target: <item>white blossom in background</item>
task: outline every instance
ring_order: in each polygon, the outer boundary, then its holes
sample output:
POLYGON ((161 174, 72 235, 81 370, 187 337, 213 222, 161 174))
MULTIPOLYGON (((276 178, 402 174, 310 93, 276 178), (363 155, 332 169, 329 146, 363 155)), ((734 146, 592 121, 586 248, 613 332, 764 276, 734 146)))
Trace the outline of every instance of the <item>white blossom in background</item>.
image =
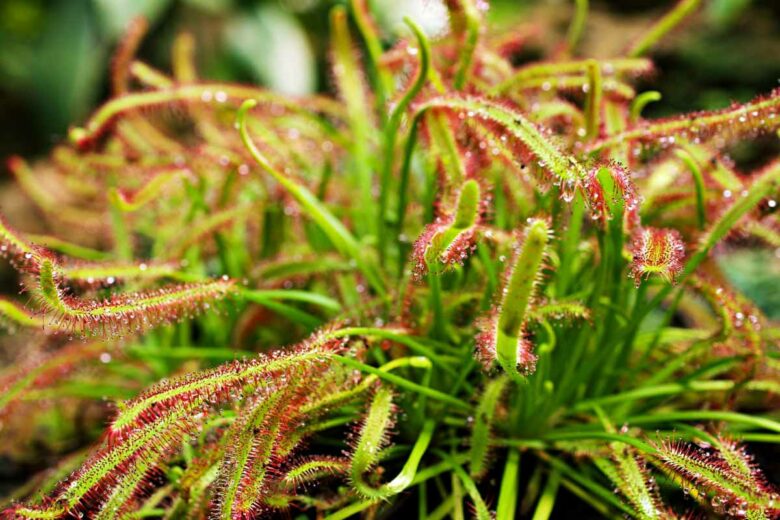
POLYGON ((407 32, 402 19, 407 16, 418 24, 429 37, 435 37, 443 35, 448 29, 448 15, 447 10, 442 0, 377 0, 375 4, 378 17, 384 29, 394 34, 407 32))

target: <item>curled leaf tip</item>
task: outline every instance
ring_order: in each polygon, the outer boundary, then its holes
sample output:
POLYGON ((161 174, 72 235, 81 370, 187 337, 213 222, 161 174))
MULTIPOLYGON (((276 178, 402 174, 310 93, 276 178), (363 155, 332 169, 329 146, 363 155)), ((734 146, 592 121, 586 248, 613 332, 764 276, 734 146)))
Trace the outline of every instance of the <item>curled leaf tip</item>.
POLYGON ((641 283, 642 279, 650 275, 658 275, 673 283, 682 269, 685 247, 680 234, 676 230, 670 229, 644 228, 635 237, 632 247, 633 258, 631 270, 637 286, 641 283))
POLYGON ((476 236, 481 214, 481 191, 478 183, 474 180, 468 180, 464 184, 458 195, 455 209, 453 214, 446 214, 437 218, 435 222, 427 226, 415 242, 413 251, 414 269, 413 273, 415 280, 420 280, 429 272, 436 274, 463 263, 476 246, 476 236))

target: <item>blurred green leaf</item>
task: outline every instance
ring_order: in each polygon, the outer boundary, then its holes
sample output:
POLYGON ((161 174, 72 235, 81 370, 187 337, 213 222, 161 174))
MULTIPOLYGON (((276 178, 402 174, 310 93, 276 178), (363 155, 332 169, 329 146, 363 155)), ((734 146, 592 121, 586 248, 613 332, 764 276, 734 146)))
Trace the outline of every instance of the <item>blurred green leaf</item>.
POLYGON ((45 11, 39 0, 11 0, 0 3, 0 31, 11 33, 17 36, 28 36, 36 34, 40 29, 41 23, 45 16, 45 11))
POLYGON ((48 133, 64 131, 71 121, 82 119, 96 100, 98 87, 104 73, 104 63, 107 59, 105 46, 99 46, 99 40, 91 20, 89 4, 81 1, 59 2, 51 9, 35 54, 36 59, 29 66, 29 75, 25 78, 35 99, 35 106, 42 129, 48 133))
POLYGON ((732 25, 750 6, 752 0, 713 0, 708 4, 707 14, 709 19, 717 26, 721 28, 732 25))
POLYGON ((256 80, 277 91, 288 94, 301 95, 313 92, 316 87, 316 67, 314 55, 304 30, 296 19, 286 12, 272 5, 264 5, 249 13, 233 15, 225 28, 227 50, 247 66, 256 80))
POLYGON ((760 309, 771 319, 776 319, 780 318, 780 276, 780 260, 772 250, 743 250, 733 252, 718 258, 718 264, 732 284, 757 304, 760 309))

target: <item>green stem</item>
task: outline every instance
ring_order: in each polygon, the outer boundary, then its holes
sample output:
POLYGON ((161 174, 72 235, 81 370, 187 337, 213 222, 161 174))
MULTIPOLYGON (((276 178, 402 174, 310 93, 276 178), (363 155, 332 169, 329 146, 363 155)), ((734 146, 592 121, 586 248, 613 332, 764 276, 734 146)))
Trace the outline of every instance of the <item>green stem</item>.
MULTIPOLYGON (((375 375, 381 379, 405 389, 424 395, 438 401, 445 402, 462 409, 467 410, 472 409, 469 404, 450 395, 428 387, 418 384, 396 375, 365 364, 350 358, 339 355, 334 355, 333 358, 347 366, 354 368, 363 372, 375 375)), ((431 363, 427 358, 421 357, 414 358, 416 368, 431 369, 431 363)))
POLYGON ((585 108, 586 134, 586 139, 591 140, 597 138, 599 134, 602 104, 601 101, 603 89, 600 64, 595 60, 587 60, 587 70, 588 87, 585 108))
POLYGON ((363 80, 362 70, 357 58, 349 28, 345 6, 337 5, 331 10, 332 50, 335 64, 334 73, 338 88, 346 106, 346 111, 353 139, 347 144, 350 159, 348 165, 349 171, 354 172, 353 183, 363 203, 353 205, 351 211, 358 234, 364 235, 374 231, 373 226, 376 216, 372 193, 372 157, 370 149, 375 132, 369 109, 370 105, 363 80))
POLYGON ((470 76, 474 53, 476 49, 479 33, 480 24, 479 13, 472 0, 459 0, 465 20, 465 32, 463 45, 457 54, 460 58, 454 80, 454 86, 456 90, 462 90, 470 76))
MULTIPOLYGON (((108 198, 110 215, 112 227, 114 243, 114 249, 116 257, 121 260, 130 261, 133 257, 131 239, 124 218, 123 212, 118 202, 114 198, 109 195, 108 198)), ((110 178, 111 185, 109 189, 109 194, 115 189, 116 183, 116 178, 112 175, 110 178)))
MULTIPOLYGON (((410 125, 409 135, 404 146, 403 157, 400 174, 398 202, 395 221, 395 234, 400 250, 401 246, 401 238, 404 228, 404 222, 407 211, 409 183, 410 179, 412 158, 417 139, 421 119, 423 114, 418 112, 413 118, 410 125)), ((403 270, 403 264, 399 261, 399 270, 403 270)))
POLYGON ((358 502, 349 505, 332 514, 325 517, 324 520, 346 520, 376 504, 376 500, 366 500, 358 502))
POLYGON ((532 447, 541 449, 545 447, 550 443, 559 442, 568 442, 582 440, 603 440, 611 442, 618 442, 626 444, 646 453, 654 453, 656 450, 648 444, 640 440, 630 436, 600 431, 553 431, 537 439, 494 439, 493 443, 498 446, 507 446, 519 448, 525 448, 532 447))
POLYGON ((447 471, 451 470, 456 465, 464 464, 470 457, 465 453, 449 456, 447 459, 426 468, 418 472, 410 485, 416 485, 438 476, 447 471))
POLYGON ((442 293, 440 276, 436 273, 430 272, 428 276, 430 291, 431 306, 433 310, 433 318, 432 333, 434 338, 441 340, 446 339, 445 320, 442 302, 442 293))
POLYGON ((363 253, 363 248, 341 222, 328 210, 326 206, 307 189, 274 167, 258 149, 249 135, 246 123, 248 111, 257 105, 257 100, 249 99, 242 104, 237 114, 236 119, 243 144, 255 161, 283 187, 291 194, 307 213, 329 238, 338 251, 354 260, 374 289, 380 296, 384 296, 386 292, 377 265, 363 253))
POLYGON ((409 18, 405 18, 404 21, 414 33, 419 47, 420 61, 418 72, 414 82, 399 101, 391 113, 383 133, 384 137, 384 158, 380 181, 378 241, 379 256, 383 259, 386 252, 387 234, 386 226, 387 208, 394 163, 396 140, 402 118, 411 102, 423 88, 428 78, 430 63, 430 47, 427 39, 421 29, 409 18))
POLYGON ((666 34, 673 29, 698 7, 700 0, 682 0, 670 11, 654 24, 648 32, 638 41, 631 48, 627 54, 630 57, 638 57, 643 55, 659 41, 666 34))
POLYGON ((600 484, 592 479, 583 475, 575 470, 559 459, 545 455, 542 458, 554 469, 591 492, 593 495, 597 496, 613 507, 633 517, 637 516, 635 512, 615 495, 612 491, 605 488, 600 484))
POLYGON ((561 479, 561 475, 559 471, 553 470, 550 474, 547 481, 534 513, 532 520, 546 520, 549 518, 555 503, 561 479))
POLYGON ((350 7, 358 29, 364 41, 368 54, 370 67, 374 77, 377 113, 383 114, 386 101, 394 90, 393 79, 390 73, 382 63, 382 45, 369 9, 369 0, 350 0, 350 7))
POLYGON ((589 4, 588 0, 575 0, 575 12, 567 33, 567 41, 569 52, 573 52, 575 50, 584 29, 587 17, 589 4))
POLYGON ((479 520, 490 520, 492 517, 474 482, 460 464, 458 464, 453 456, 449 455, 442 451, 435 450, 439 457, 450 463, 450 468, 454 475, 459 479, 472 501, 475 509, 476 518, 479 520))
POLYGON ((519 449, 509 449, 501 482, 496 513, 498 518, 503 518, 510 519, 515 518, 518 496, 518 481, 520 454, 519 449))
POLYGON ((636 425, 647 424, 654 424, 675 421, 720 421, 730 423, 742 424, 758 428, 769 430, 773 432, 780 433, 780 422, 765 417, 748 415, 735 412, 699 410, 692 410, 688 411, 664 412, 654 414, 629 417, 625 422, 636 425))
MULTIPOLYGON (((693 381, 682 383, 672 383, 639 388, 629 391, 579 402, 571 408, 572 412, 585 410, 595 405, 614 404, 629 401, 637 401, 653 397, 671 396, 693 392, 720 392, 732 390, 737 386, 735 382, 730 380, 716 380, 712 381, 693 381)), ((742 387, 746 390, 754 389, 758 391, 763 390, 760 382, 748 382, 742 387)))
POLYGON ((706 222, 706 210, 704 194, 705 194, 705 188, 703 176, 700 168, 696 161, 690 153, 684 149, 678 149, 675 154, 682 160, 693 176, 696 197, 697 219, 699 230, 704 229, 706 222))
POLYGON ((342 310, 341 305, 338 301, 326 296, 308 291, 284 289, 272 290, 252 290, 239 287, 235 291, 236 297, 256 303, 263 304, 270 300, 287 300, 308 303, 333 311, 338 312, 342 310))
POLYGON ((389 340, 406 346, 416 354, 430 359, 434 366, 453 375, 457 375, 457 372, 452 368, 436 353, 434 349, 409 336, 401 329, 395 331, 386 329, 365 327, 350 327, 329 332, 327 336, 331 338, 353 336, 373 336, 389 340))

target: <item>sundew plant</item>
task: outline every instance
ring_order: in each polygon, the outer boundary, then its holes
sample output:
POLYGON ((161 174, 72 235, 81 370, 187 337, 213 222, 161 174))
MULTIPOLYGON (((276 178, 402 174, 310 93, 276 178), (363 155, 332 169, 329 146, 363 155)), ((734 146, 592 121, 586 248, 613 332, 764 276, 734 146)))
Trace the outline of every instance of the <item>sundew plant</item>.
POLYGON ((160 71, 134 59, 146 27, 141 19, 132 23, 112 62, 112 96, 43 161, 9 158, 7 167, 46 221, 50 235, 23 234, 9 217, 0 221, 3 255, 19 273, 23 291, 0 300, 5 348, 18 356, 0 376, 3 452, 22 461, 44 450, 51 466, 6 498, 3 516, 10 518, 393 518, 403 516, 431 519, 587 517, 659 519, 717 516, 766 520, 780 516, 779 490, 752 455, 780 443, 778 326, 726 280, 715 259, 729 247, 780 248, 780 158, 762 157, 763 165, 743 172, 727 157, 731 147, 745 141, 779 138, 780 90, 716 111, 647 120, 641 112, 661 94, 635 91, 635 78, 654 73, 645 54, 698 4, 684 0, 613 60, 586 59, 576 52, 588 5, 580 1, 566 40, 544 61, 513 65, 527 33, 494 34, 484 25, 485 2, 448 0, 450 31, 431 40, 409 19, 406 39, 391 43, 381 37, 364 0, 333 8, 330 20, 333 97, 290 98, 251 86, 211 82, 196 75, 193 37, 183 33, 173 44, 172 73, 160 71))

